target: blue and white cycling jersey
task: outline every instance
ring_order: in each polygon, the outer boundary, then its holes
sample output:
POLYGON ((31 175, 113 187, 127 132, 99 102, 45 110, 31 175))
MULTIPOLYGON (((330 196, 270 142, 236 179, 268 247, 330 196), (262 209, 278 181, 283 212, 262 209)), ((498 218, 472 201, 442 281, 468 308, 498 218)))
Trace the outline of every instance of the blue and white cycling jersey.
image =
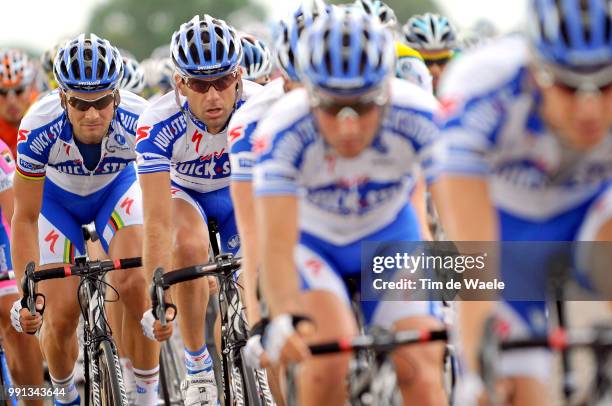
MULTIPOLYGON (((434 175, 479 177, 487 180, 492 200, 497 209, 501 241, 556 241, 593 240, 598 229, 612 217, 612 190, 609 186, 612 179, 612 132, 597 146, 588 151, 576 152, 547 126, 540 113, 541 95, 533 83, 528 70, 529 47, 521 37, 507 37, 479 48, 449 65, 438 92, 445 108, 442 132, 435 145, 430 173, 434 175)), ((548 261, 557 254, 545 250, 527 258, 511 251, 505 244, 502 254, 502 277, 514 284, 521 284, 542 296, 547 286, 546 270, 548 261), (543 269, 534 274, 533 269, 543 269)), ((529 301, 511 301, 500 304, 499 315, 509 325, 511 337, 546 333, 545 302, 529 301)), ((528 350, 502 356, 501 373, 506 376, 525 375, 545 380, 550 369, 548 354, 539 350, 528 350)))
POLYGON ((80 196, 87 196, 100 190, 111 183, 129 163, 135 161, 134 142, 138 117, 148 104, 146 100, 130 92, 120 91, 121 100, 110 126, 108 134, 102 141, 102 153, 99 164, 93 171, 89 171, 84 164, 83 158, 73 138, 72 127, 64 110, 61 106, 58 92, 54 92, 42 98, 32 106, 22 121, 18 135, 18 152, 16 170, 20 175, 30 179, 47 179, 64 190, 80 196))
MULTIPOLYGON (((349 295, 344 278, 358 277, 361 270, 361 241, 421 240, 419 222, 410 201, 417 169, 421 161, 426 160, 428 147, 439 131, 433 121, 433 115, 438 105, 434 97, 411 83, 392 78, 390 101, 380 128, 371 145, 358 156, 351 159, 340 157, 319 133, 315 119, 311 112, 307 92, 303 89, 294 90, 279 100, 257 127, 253 144, 258 160, 254 170, 254 186, 256 195, 295 195, 299 197, 299 217, 300 239, 294 253, 295 264, 300 277, 302 290, 325 290, 340 298, 350 307, 349 295)), ((361 306, 367 325, 374 324, 389 328, 398 320, 414 316, 439 316, 439 302, 396 302, 398 301, 362 301, 361 306)))
POLYGON ((257 129, 255 142, 259 157, 254 173, 255 194, 260 195, 300 195, 300 229, 333 244, 350 244, 390 224, 406 205, 414 185, 414 172, 423 156, 424 147, 432 141, 438 130, 431 118, 438 105, 436 99, 413 84, 397 79, 392 79, 390 103, 381 127, 370 146, 356 158, 348 159, 338 156, 319 134, 309 103, 306 90, 300 89, 291 92, 277 102, 257 129))
MULTIPOLYGON (((138 122, 136 149, 138 156, 138 170, 140 174, 163 172, 170 172, 171 180, 180 187, 200 193, 212 192, 229 186, 231 169, 230 164, 226 129, 216 134, 209 134, 205 124, 197 119, 189 112, 186 98, 181 96, 180 102, 190 118, 186 117, 177 104, 175 93, 171 91, 160 98, 145 111, 138 122)), ((240 106, 263 87, 250 81, 242 80, 243 90, 242 97, 238 104, 240 106)))
POLYGON ((284 86, 285 82, 282 78, 277 78, 265 86, 263 90, 247 101, 233 116, 228 127, 229 129, 228 135, 230 146, 230 160, 232 172, 231 177, 232 181, 252 181, 253 175, 253 169, 256 159, 253 149, 253 138, 256 129, 259 123, 269 111, 273 104, 285 94, 284 86))
POLYGON ((586 152, 579 152, 566 145, 544 122, 539 112, 541 96, 531 83, 527 68, 528 58, 528 45, 520 38, 509 37, 479 49, 451 65, 441 85, 439 94, 449 108, 435 155, 433 173, 480 177, 488 179, 493 201, 502 216, 502 240, 573 240, 577 238, 584 217, 594 199, 601 195, 612 176, 612 132, 597 146, 586 152), (526 228, 526 223, 535 226, 526 228))

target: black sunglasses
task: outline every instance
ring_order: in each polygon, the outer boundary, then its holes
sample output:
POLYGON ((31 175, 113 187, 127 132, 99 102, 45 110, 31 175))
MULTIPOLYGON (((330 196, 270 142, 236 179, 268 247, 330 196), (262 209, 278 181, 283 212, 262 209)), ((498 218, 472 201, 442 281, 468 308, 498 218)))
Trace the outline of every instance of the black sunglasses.
POLYGON ((351 102, 346 102, 321 95, 313 94, 314 106, 319 109, 325 114, 333 116, 338 116, 339 113, 346 108, 353 110, 359 116, 367 114, 374 110, 376 108, 384 106, 388 99, 387 95, 383 92, 378 92, 368 97, 364 97, 351 102))
POLYGON ((572 80, 573 81, 563 79, 544 67, 539 69, 536 73, 535 77, 540 86, 545 87, 549 87, 553 86, 566 93, 575 94, 582 92, 591 93, 605 93, 612 89, 612 80, 599 84, 584 81, 572 80))
POLYGON ((26 90, 26 86, 22 86, 20 87, 9 89, 1 89, 0 87, 0 96, 5 97, 10 93, 11 93, 12 91, 15 96, 21 96, 26 90))
POLYGON ((424 59, 425 65, 428 67, 430 67, 434 65, 441 66, 443 66, 447 64, 452 59, 449 57, 445 58, 437 59, 424 59))
POLYGON ((115 99, 115 94, 114 92, 101 97, 94 100, 88 100, 82 99, 72 96, 65 95, 66 100, 70 106, 78 110, 83 112, 87 111, 92 107, 97 110, 102 110, 108 107, 115 99))
POLYGON ((193 78, 189 78, 183 77, 182 80, 188 87, 196 92, 201 93, 207 93, 212 86, 219 92, 223 91, 233 84, 237 76, 237 70, 229 74, 213 80, 206 80, 193 78))

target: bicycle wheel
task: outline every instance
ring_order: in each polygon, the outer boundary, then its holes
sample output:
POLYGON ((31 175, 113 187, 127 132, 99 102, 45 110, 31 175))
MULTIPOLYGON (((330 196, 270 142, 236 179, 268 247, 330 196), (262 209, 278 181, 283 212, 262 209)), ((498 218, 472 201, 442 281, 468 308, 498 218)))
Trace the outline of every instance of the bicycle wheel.
POLYGON ((113 343, 107 340, 100 342, 97 348, 97 353, 92 365, 93 369, 92 374, 93 382, 91 394, 94 405, 113 406, 128 406, 128 401, 127 396, 123 382, 119 360, 113 343))
POLYGON ((171 341, 168 341, 162 344, 160 354, 160 391, 165 405, 182 405, 184 401, 180 387, 181 381, 185 374, 183 370, 180 368, 182 360, 178 356, 171 341))
POLYGON ((10 375, 6 359, 6 356, 3 347, 0 345, 0 387, 3 393, 2 393, 0 405, 5 406, 17 406, 18 404, 17 400, 14 395, 9 397, 7 392, 8 388, 12 386, 10 375))

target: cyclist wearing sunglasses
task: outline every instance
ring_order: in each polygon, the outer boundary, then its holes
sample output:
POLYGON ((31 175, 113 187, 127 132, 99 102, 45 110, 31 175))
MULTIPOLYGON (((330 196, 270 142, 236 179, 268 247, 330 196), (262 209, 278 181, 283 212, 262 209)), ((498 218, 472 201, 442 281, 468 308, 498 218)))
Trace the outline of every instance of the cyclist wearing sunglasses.
MULTIPOLYGON (((209 238, 207 220, 213 217, 219 226, 222 251, 236 254, 241 247, 229 191, 230 172, 227 127, 230 117, 239 106, 262 87, 250 81, 242 80, 240 65, 242 53, 240 39, 235 30, 223 21, 204 14, 182 24, 171 40, 171 55, 176 70, 174 91, 163 96, 150 106, 139 120, 137 146, 140 180, 143 192, 145 223, 144 266, 151 273, 160 266, 167 270, 208 262, 209 238)), ((208 282, 202 279, 178 285, 171 295, 179 310, 181 335, 184 341, 187 376, 183 386, 187 404, 208 405, 217 403, 217 393, 211 359, 205 344, 205 312, 209 296, 208 282)), ((148 337, 162 341, 170 337, 173 327, 171 322, 162 329, 150 308, 143 316, 142 326, 148 337)))
POLYGON ((447 64, 453 57, 453 50, 456 46, 457 39, 455 29, 446 17, 441 16, 437 14, 427 13, 423 15, 416 15, 410 18, 402 28, 404 43, 418 51, 422 56, 433 78, 433 84, 434 92, 437 92, 438 85, 441 77, 447 64))
MULTIPOLYGON (((27 262, 34 261, 41 267, 72 263, 75 256, 85 253, 81 226, 94 222, 103 247, 111 258, 138 257, 142 252, 142 210, 141 195, 136 175, 134 143, 137 119, 148 103, 130 92, 117 90, 124 70, 118 50, 107 41, 96 36, 82 34, 64 44, 55 59, 54 71, 60 90, 47 95, 35 104, 21 123, 18 142, 17 175, 15 179, 15 213, 13 219, 13 240, 21 242, 12 246, 12 256, 16 274, 22 278, 27 262)), ((15 302, 11 313, 14 329, 31 333, 41 327, 40 336, 41 347, 48 364, 53 387, 63 390, 64 395, 56 397, 56 404, 78 405, 80 401, 74 382, 74 367, 78 352, 76 330, 80 314, 77 298, 78 279, 44 283, 38 288, 47 297, 44 324, 40 314, 31 317, 27 309, 22 309, 20 301, 15 302)), ((150 304, 144 272, 140 268, 109 275, 109 282, 118 291, 124 311, 123 328, 113 333, 121 336, 124 350, 132 360, 138 388, 135 403, 139 405, 157 405, 158 345, 143 336, 139 323, 142 314, 150 304)))
POLYGON ((27 55, 22 51, 18 49, 0 49, 0 139, 8 145, 13 155, 16 156, 17 132, 20 122, 28 109, 38 95, 35 83, 35 67, 27 55))
MULTIPOLYGON (((440 95, 446 107, 443 132, 440 138, 439 175, 433 185, 434 199, 447 234, 451 240, 481 241, 577 241, 610 240, 612 236, 612 191, 609 186, 612 179, 612 38, 612 2, 608 0, 583 1, 577 0, 532 0, 529 16, 529 42, 518 36, 501 39, 478 49, 468 58, 461 58, 450 68, 441 85, 440 95)), ((500 357, 502 376, 512 377, 514 404, 531 405, 546 404, 551 366, 547 351, 528 350, 500 357)), ((510 338, 546 334, 547 325, 544 302, 523 302, 510 301, 499 304, 499 316, 509 328, 510 338)), ((475 355, 483 319, 491 306, 479 302, 463 302, 462 306, 463 320, 471 326, 465 337, 466 360, 473 372, 476 364, 475 355)), ((508 256, 502 251, 502 276, 516 278, 517 283, 527 279, 534 289, 545 293, 546 273, 521 272, 526 266, 515 265, 521 258, 508 256)), ((543 262, 551 255, 544 249, 541 257, 528 258, 531 264, 543 262)), ((473 376, 467 379, 477 382, 473 376)))
MULTIPOLYGON (((248 321, 252 326, 260 320, 259 304, 257 298, 257 265, 259 261, 256 244, 255 231, 255 218, 252 187, 253 169, 256 159, 253 150, 253 136, 259 123, 265 116, 274 103, 286 93, 301 86, 297 73, 296 62, 297 49, 300 36, 320 15, 328 13, 330 7, 320 0, 305 0, 294 13, 279 23, 279 31, 275 45, 277 62, 282 76, 272 81, 260 92, 245 103, 232 117, 229 127, 231 155, 230 160, 232 168, 231 183, 231 190, 242 247, 245 294, 245 301, 248 321)), ((253 335, 246 345, 247 362, 252 362, 254 368, 260 366, 259 358, 264 353, 260 343, 260 335, 253 335)))
MULTIPOLYGON (((427 150, 426 145, 438 132, 432 116, 438 105, 434 97, 417 87, 395 78, 395 50, 391 32, 372 17, 354 8, 339 7, 320 17, 301 37, 298 48, 298 68, 305 88, 292 91, 277 102, 259 125, 255 135, 255 148, 258 158, 254 171, 255 206, 264 298, 269 306, 272 319, 265 332, 263 342, 267 355, 273 363, 301 361, 298 379, 299 396, 301 405, 344 404, 348 357, 343 355, 309 360, 305 339, 315 341, 357 334, 357 323, 351 309, 345 278, 361 276, 360 243, 370 240, 420 240, 425 226, 424 216, 419 220, 411 200, 416 180, 415 168, 427 150), (306 315, 317 326, 308 333, 294 330, 292 315, 306 315)), ((418 400, 419 404, 444 404, 446 400, 441 377, 443 346, 429 345, 414 350, 402 349, 392 354, 405 403, 418 400)), ((436 302, 362 301, 361 305, 367 325, 395 329, 442 326, 436 316, 440 308, 436 302)))

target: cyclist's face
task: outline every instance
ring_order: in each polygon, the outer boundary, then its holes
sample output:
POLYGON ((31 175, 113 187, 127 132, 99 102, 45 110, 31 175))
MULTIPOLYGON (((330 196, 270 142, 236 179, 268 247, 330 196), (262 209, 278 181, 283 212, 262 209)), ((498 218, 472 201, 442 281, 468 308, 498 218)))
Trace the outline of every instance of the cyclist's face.
POLYGON ((106 134, 114 115, 115 105, 119 103, 118 94, 114 94, 112 90, 108 90, 94 93, 77 92, 69 91, 59 93, 68 115, 69 120, 72 125, 74 134, 82 143, 99 143, 106 134), (95 102, 96 105, 88 105, 88 102, 95 102))
POLYGON ((432 82, 434 90, 437 90, 439 81, 448 63, 452 57, 452 50, 447 50, 437 51, 433 52, 424 50, 419 50, 432 76, 432 82))
POLYGON ((16 126, 19 124, 31 103, 32 98, 33 86, 31 85, 27 85, 23 86, 18 86, 10 88, 0 88, 0 118, 16 126))
POLYGON ((557 131, 559 135, 575 148, 581 150, 586 150, 595 146, 607 136, 612 128, 612 86, 605 88, 598 94, 577 94, 570 90, 561 86, 553 84, 549 86, 541 87, 543 97, 542 112, 544 118, 550 127, 557 131))
POLYGON ((343 99, 331 98, 313 108, 313 113, 319 127, 321 134, 328 144, 333 147, 340 156, 347 158, 354 158, 363 152, 372 142, 379 128, 384 108, 380 105, 372 102, 364 103, 354 99, 343 99))
POLYGON ((223 130, 229 118, 233 111, 238 95, 238 88, 241 78, 240 69, 234 73, 222 78, 218 85, 209 87, 203 93, 200 84, 191 82, 177 75, 175 77, 175 82, 180 93, 187 98, 190 110, 197 118, 206 124, 209 132, 215 134, 223 130), (223 83, 224 80, 228 82, 223 83))

